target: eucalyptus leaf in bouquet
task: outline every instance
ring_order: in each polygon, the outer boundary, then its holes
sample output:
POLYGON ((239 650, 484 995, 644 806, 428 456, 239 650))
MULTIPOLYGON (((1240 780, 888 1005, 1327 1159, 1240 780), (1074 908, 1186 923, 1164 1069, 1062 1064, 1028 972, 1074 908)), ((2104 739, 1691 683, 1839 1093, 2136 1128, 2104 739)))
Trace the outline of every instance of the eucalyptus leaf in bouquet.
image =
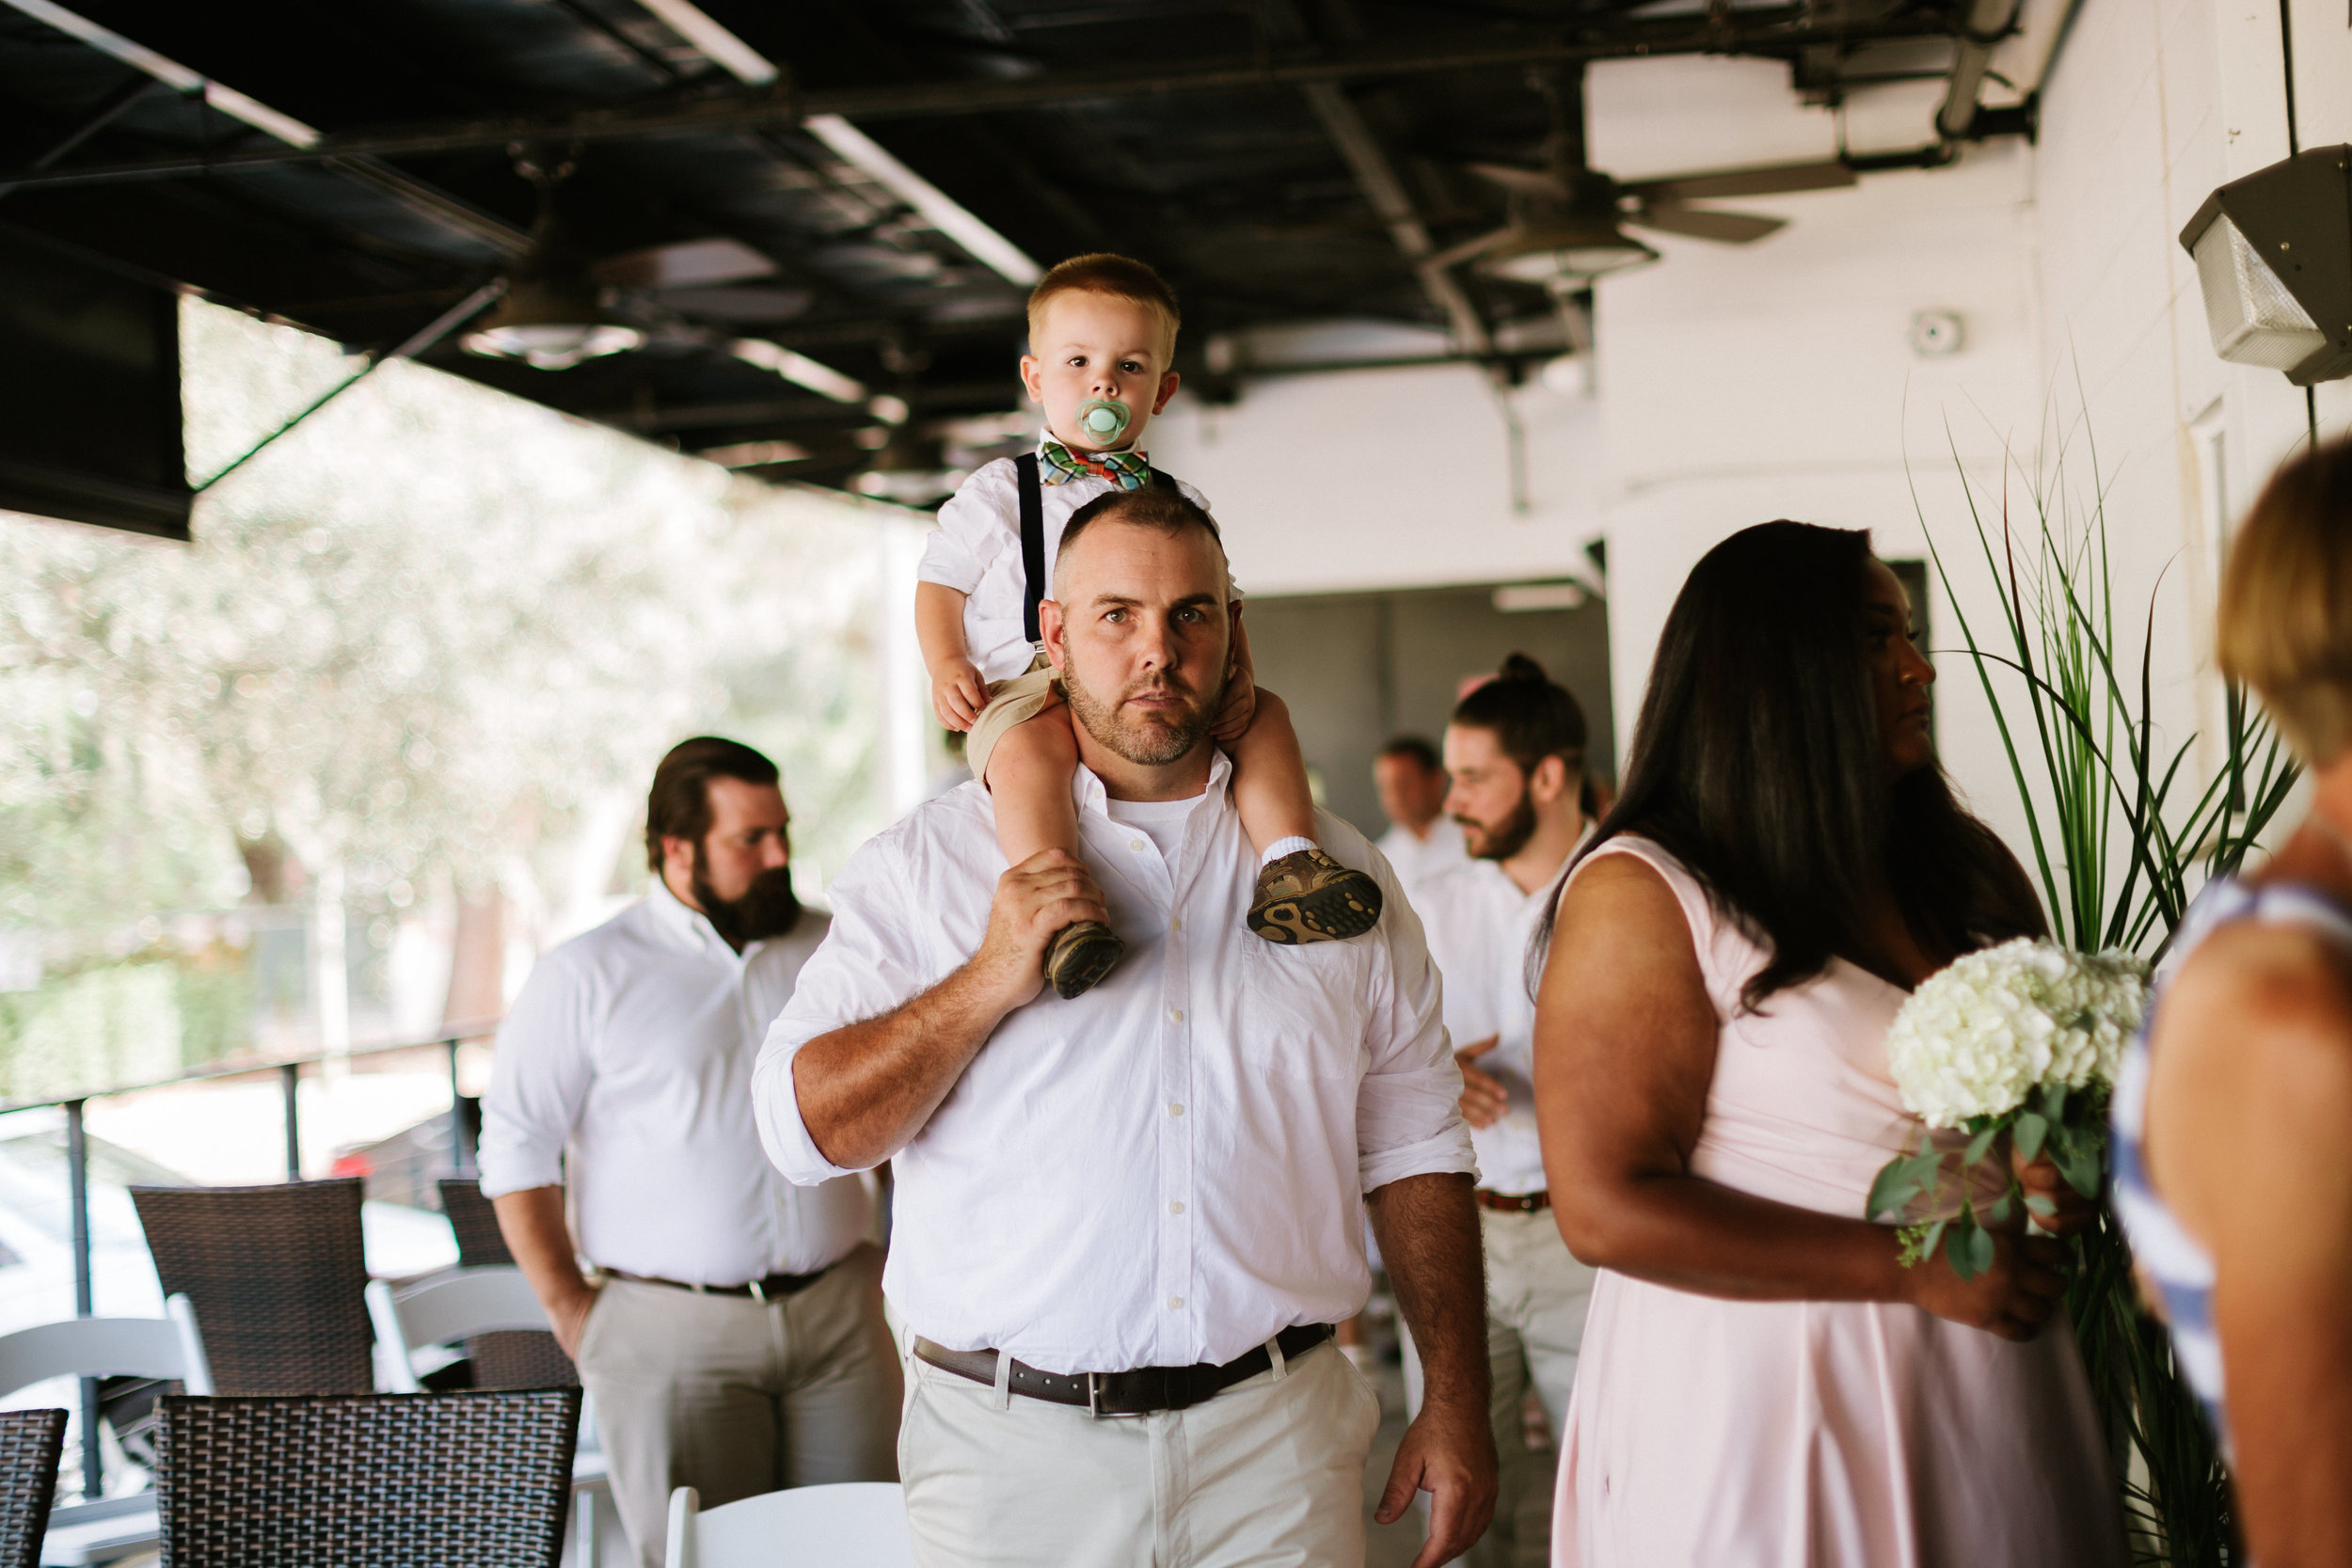
POLYGON ((1915 1265, 1942 1247, 1960 1278, 1970 1278, 1993 1262, 1994 1243, 1987 1228, 2010 1223, 2020 1202, 2042 1218, 2048 1200, 2025 1195, 2007 1158, 2010 1148, 2027 1163, 2045 1153, 2077 1193, 2096 1198, 2104 1171, 2106 1103, 2124 1045, 2138 1025, 2146 1004, 2146 965, 2130 953, 2086 954, 2023 938, 1964 955, 1919 985, 1900 1009, 1886 1039, 1890 1069, 1904 1105, 1930 1128, 1968 1133, 1956 1157, 1929 1134, 1915 1155, 1899 1156, 1882 1170, 1867 1199, 1867 1218, 1904 1221, 1904 1262, 1915 1265))

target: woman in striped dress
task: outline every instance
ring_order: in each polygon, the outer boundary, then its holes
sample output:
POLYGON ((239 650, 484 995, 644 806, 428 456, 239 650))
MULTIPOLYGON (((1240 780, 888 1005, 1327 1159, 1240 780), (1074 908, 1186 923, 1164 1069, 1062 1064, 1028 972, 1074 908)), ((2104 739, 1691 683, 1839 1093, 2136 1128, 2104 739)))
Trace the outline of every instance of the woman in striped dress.
POLYGON ((2169 1320, 2179 1362, 2228 1444, 2249 1555, 2262 1568, 2352 1562, 2352 443, 2339 442, 2294 460, 2273 479, 2233 542, 2221 601, 2218 650, 2223 670, 2252 687, 2310 769, 2312 812, 2260 870, 2209 886, 2185 923, 2164 970, 2144 1037, 2128 1054, 2115 1098, 2116 1205, 2169 1320))

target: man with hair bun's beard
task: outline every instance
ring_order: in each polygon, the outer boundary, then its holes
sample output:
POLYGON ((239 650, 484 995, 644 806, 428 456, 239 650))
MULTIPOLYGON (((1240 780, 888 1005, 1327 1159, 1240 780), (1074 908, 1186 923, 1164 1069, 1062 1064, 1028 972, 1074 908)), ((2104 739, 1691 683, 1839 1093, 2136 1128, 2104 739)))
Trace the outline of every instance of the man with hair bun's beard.
POLYGON ((1549 1538, 1524 1435, 1522 1404, 1532 1387, 1555 1434, 1562 1432, 1595 1275, 1568 1252, 1550 1210, 1532 1090, 1534 1006, 1527 962, 1531 942, 1568 862, 1593 831, 1583 761, 1587 724, 1576 698, 1524 655, 1513 654, 1496 675, 1464 695, 1445 730, 1442 756, 1453 782, 1444 809, 1460 829, 1470 859, 1423 882, 1412 892, 1433 931, 1443 933, 1445 1016, 1464 1078, 1461 1110, 1470 1128, 1482 1179, 1476 1193, 1488 1271, 1487 1332, 1501 1488, 1494 1526, 1468 1560, 1486 1568, 1546 1561, 1549 1538))
POLYGON ((901 1381, 882 1313, 871 1194, 857 1177, 794 1188, 762 1155, 749 1092, 760 1041, 830 927, 827 915, 801 908, 790 883, 787 814, 776 767, 754 749, 707 736, 681 742, 659 765, 647 802, 646 850, 656 880, 644 899, 540 958, 500 1032, 481 1150, 482 1190, 494 1199, 502 1232, 591 1394, 622 1521, 644 1568, 660 1568, 669 1491, 691 1484, 707 1508, 787 1486, 897 1479, 895 1449, 901 1381))

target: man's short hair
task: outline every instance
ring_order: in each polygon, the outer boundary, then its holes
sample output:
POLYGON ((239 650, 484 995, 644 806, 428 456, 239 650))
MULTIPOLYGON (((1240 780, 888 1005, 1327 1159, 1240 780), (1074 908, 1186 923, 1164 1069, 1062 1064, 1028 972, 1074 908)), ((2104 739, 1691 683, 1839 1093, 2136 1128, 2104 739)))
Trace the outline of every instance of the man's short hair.
POLYGON ((1378 759, 1396 757, 1408 758, 1417 764, 1423 772, 1432 773, 1441 770, 1442 764, 1438 750, 1428 740, 1416 735, 1401 735, 1392 737, 1382 746, 1376 755, 1378 759))
POLYGON ((1540 665, 1523 654, 1514 653, 1505 659, 1496 677, 1483 683, 1460 700, 1449 721, 1454 725, 1489 730, 1496 737, 1499 748, 1528 774, 1546 757, 1560 756, 1571 769, 1581 768, 1588 728, 1581 706, 1570 691, 1549 679, 1540 665))
MULTIPOLYGON (((1078 508, 1067 521, 1060 537, 1055 570, 1055 597, 1059 598, 1062 562, 1068 560, 1073 546, 1089 528, 1106 518, 1175 535, 1194 527, 1203 531, 1216 546, 1220 561, 1224 555, 1220 531, 1211 515, 1171 483, 1155 483, 1140 490, 1111 490, 1078 508)), ((1230 594, 1230 571, 1227 585, 1230 594)))
POLYGON ((658 765, 647 800, 645 838, 649 868, 659 874, 664 863, 663 838, 672 836, 701 846, 710 830, 713 816, 708 798, 708 781, 715 777, 731 777, 755 785, 773 785, 780 782, 780 772, 770 759, 745 744, 722 737, 705 736, 690 738, 675 746, 658 765))
POLYGON ((1027 303, 1027 323, 1033 354, 1037 344, 1045 306, 1057 295, 1068 293, 1092 293, 1124 300, 1145 308, 1160 321, 1163 356, 1172 358, 1182 318, 1174 290, 1147 263, 1112 253, 1091 253, 1067 259, 1050 269, 1034 288, 1027 303))

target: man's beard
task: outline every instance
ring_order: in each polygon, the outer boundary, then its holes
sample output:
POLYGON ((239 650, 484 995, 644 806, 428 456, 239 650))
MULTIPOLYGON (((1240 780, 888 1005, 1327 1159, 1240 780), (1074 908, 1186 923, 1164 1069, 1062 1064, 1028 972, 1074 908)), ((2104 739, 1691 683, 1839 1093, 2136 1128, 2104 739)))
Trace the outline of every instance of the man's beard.
POLYGON ((1094 739, 1121 758, 1140 766, 1164 767, 1186 756, 1209 731, 1225 689, 1222 677, 1212 691, 1195 694, 1193 689, 1164 670, 1155 681, 1138 683, 1122 691, 1116 702, 1106 704, 1092 694, 1071 670, 1064 672, 1060 685, 1073 715, 1094 739), (1190 700, 1182 719, 1175 719, 1164 708, 1158 721, 1135 722, 1121 717, 1125 701, 1146 693, 1190 700))
POLYGON ((793 888, 789 865, 761 871, 739 896, 731 900, 718 898, 708 880, 707 860, 698 845, 691 888, 697 902, 714 928, 739 951, 749 943, 787 935, 797 923, 803 908, 793 888))
POLYGON ((1466 842, 1472 858, 1495 862, 1508 861, 1525 847, 1534 833, 1537 822, 1532 800, 1532 792, 1523 786, 1518 803, 1501 822, 1490 827, 1465 816, 1457 815, 1454 819, 1465 831, 1466 842))

